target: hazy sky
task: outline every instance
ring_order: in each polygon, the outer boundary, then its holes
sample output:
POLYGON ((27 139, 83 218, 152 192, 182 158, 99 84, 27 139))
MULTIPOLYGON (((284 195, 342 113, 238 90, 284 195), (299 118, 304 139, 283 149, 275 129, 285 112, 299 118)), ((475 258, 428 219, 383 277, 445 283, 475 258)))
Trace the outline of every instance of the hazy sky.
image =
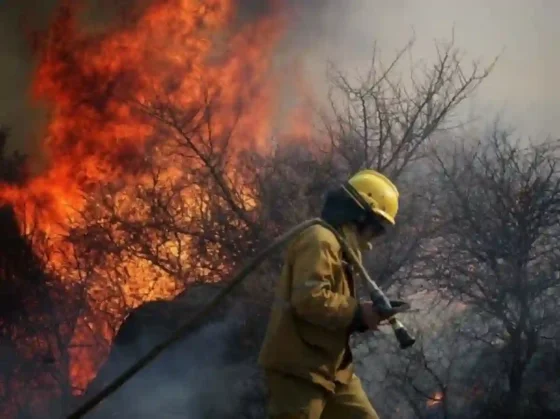
MULTIPOLYGON (((498 53, 502 55, 495 70, 481 87, 476 97, 469 105, 484 115, 493 116, 500 110, 522 133, 536 137, 550 134, 560 138, 560 0, 286 0, 303 11, 303 24, 294 29, 295 42, 305 49, 305 55, 318 72, 317 80, 323 76, 327 57, 346 69, 367 68, 374 40, 385 55, 390 55, 400 48, 415 34, 417 41, 413 51, 415 58, 428 60, 434 56, 434 39, 449 39, 454 27, 456 44, 467 52, 470 58, 491 61, 498 53)), ((24 7, 34 11, 38 21, 44 21, 55 0, 0 0, 0 123, 8 123, 14 127, 14 140, 20 144, 39 122, 36 118, 30 120, 25 101, 25 92, 31 67, 25 39, 19 27, 19 16, 24 7)), ((238 0, 251 9, 260 0, 238 0)))
POLYGON ((463 49, 474 59, 480 58, 489 61, 501 52, 501 57, 494 71, 481 87, 473 102, 481 113, 491 115, 500 111, 524 133, 534 137, 551 134, 560 139, 560 1, 550 0, 329 0, 330 5, 321 19, 323 37, 319 39, 313 54, 321 59, 326 56, 350 69, 367 67, 373 40, 384 53, 389 54, 406 44, 414 33, 417 41, 413 51, 415 58, 428 59, 434 55, 434 39, 450 38, 454 27, 456 45, 463 49))

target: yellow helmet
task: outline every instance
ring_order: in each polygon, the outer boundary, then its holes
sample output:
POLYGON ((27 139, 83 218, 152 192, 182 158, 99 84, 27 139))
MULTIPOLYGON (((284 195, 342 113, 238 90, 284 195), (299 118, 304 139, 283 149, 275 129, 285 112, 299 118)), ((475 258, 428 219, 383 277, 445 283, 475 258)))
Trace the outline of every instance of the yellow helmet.
POLYGON ((398 210, 398 203, 399 193, 395 185, 386 177, 380 173, 374 170, 367 169, 358 172, 350 178, 344 188, 349 195, 365 210, 368 208, 375 214, 380 216, 394 226, 395 220, 398 210))

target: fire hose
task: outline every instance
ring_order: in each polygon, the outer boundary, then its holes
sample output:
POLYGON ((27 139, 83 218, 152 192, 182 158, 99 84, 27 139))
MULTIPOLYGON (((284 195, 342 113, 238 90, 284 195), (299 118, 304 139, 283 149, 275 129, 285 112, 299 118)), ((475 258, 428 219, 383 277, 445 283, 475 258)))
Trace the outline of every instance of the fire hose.
POLYGON ((351 265, 358 270, 359 276, 368 291, 371 300, 381 317, 387 319, 402 350, 414 345, 415 340, 409 333, 405 327, 394 315, 408 310, 410 306, 403 302, 391 302, 379 287, 370 277, 356 255, 339 233, 335 229, 320 218, 314 218, 301 223, 275 239, 270 245, 260 252, 243 267, 212 300, 181 325, 171 336, 151 349, 148 353, 127 369, 93 397, 87 401, 66 418, 73 419, 81 418, 109 396, 115 392, 137 373, 145 367, 167 348, 184 337, 194 324, 209 313, 213 309, 264 261, 274 252, 280 248, 291 239, 306 229, 317 224, 329 229, 335 236, 339 242, 343 251, 350 260, 351 265))

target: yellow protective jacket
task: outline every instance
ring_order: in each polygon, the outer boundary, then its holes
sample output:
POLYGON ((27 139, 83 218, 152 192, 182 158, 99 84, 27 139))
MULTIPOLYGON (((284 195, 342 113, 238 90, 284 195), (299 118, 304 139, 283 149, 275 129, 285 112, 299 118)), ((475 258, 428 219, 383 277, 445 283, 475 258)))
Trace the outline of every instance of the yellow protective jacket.
MULTIPOLYGON (((288 247, 282 273, 275 292, 275 298, 268 327, 259 357, 259 365, 269 372, 278 372, 304 378, 322 386, 327 390, 334 391, 336 382, 348 384, 354 372, 348 343, 351 325, 355 315, 358 303, 354 295, 354 288, 350 267, 343 256, 340 244, 332 232, 319 225, 314 225, 302 232, 288 247)), ((355 231, 351 227, 341 230, 342 235, 357 255, 361 256, 355 231)))

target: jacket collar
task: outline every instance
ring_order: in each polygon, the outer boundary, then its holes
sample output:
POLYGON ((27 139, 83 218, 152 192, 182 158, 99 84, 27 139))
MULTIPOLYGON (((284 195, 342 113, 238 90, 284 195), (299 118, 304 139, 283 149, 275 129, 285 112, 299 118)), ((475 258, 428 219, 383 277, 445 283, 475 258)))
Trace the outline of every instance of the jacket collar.
POLYGON ((340 232, 342 236, 351 249, 357 257, 360 263, 362 262, 361 248, 356 226, 352 224, 346 224, 340 227, 340 232))

